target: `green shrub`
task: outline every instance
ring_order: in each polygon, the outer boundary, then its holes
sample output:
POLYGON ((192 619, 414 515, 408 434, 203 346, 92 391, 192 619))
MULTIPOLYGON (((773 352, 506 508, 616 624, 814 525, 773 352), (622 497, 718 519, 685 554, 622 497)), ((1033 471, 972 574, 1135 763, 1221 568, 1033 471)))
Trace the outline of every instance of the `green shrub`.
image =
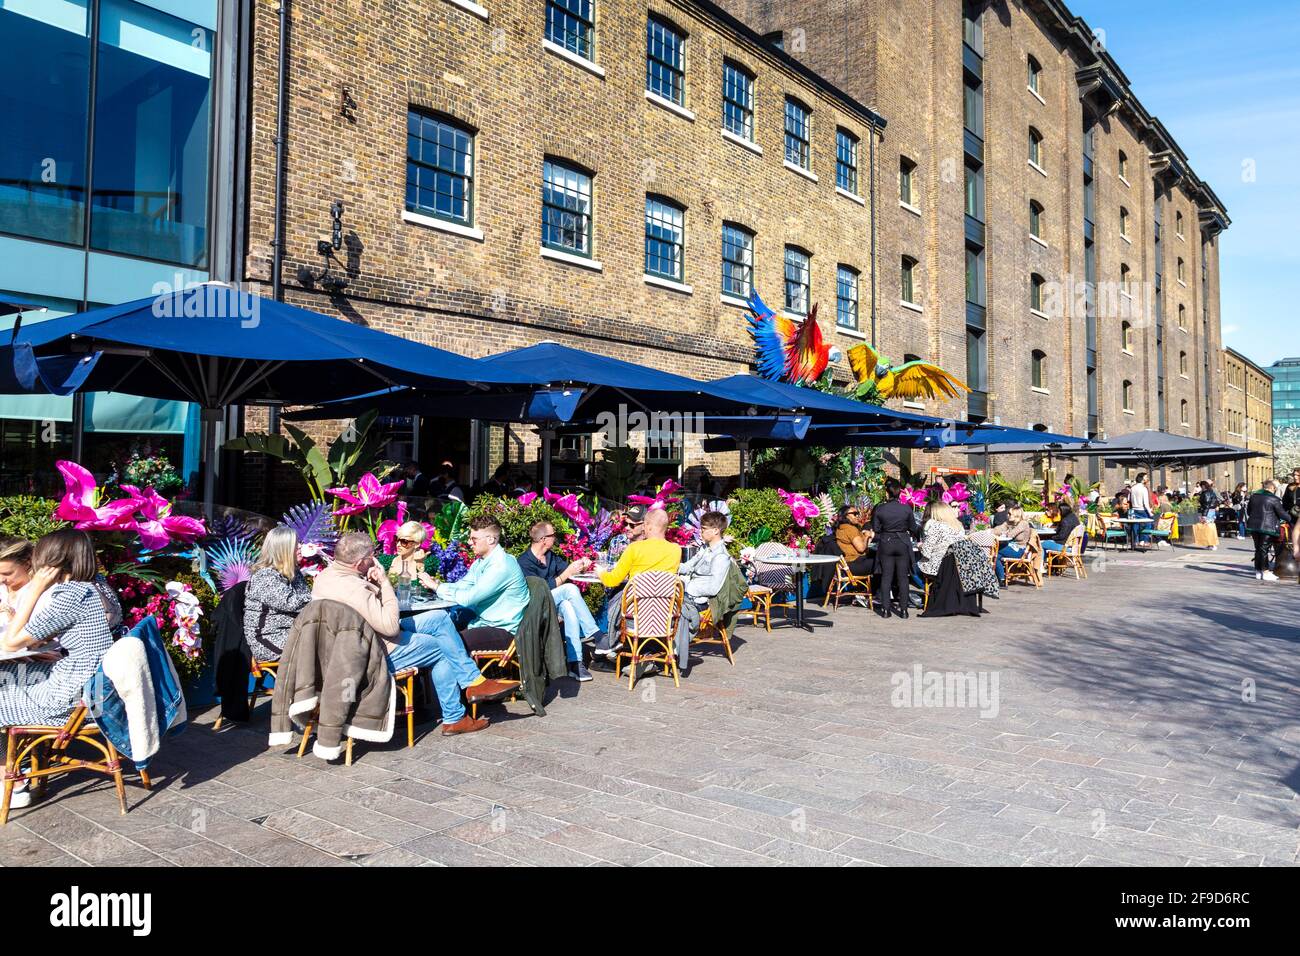
POLYGON ((531 527, 540 520, 552 523, 560 535, 572 534, 573 529, 569 520, 539 496, 526 506, 520 504, 514 496, 501 497, 481 495, 468 510, 463 522, 466 527, 471 520, 482 515, 492 515, 502 527, 503 534, 502 546, 511 554, 517 556, 529 547, 531 527))
POLYGON ((760 489, 738 489, 734 494, 734 503, 730 508, 731 515, 728 532, 733 538, 732 551, 738 553, 739 549, 750 546, 750 540, 757 532, 761 536, 761 529, 767 529, 771 534, 769 539, 783 544, 792 523, 791 509, 782 502, 776 488, 760 489))
POLYGON ((55 499, 21 495, 0 497, 0 535, 15 536, 31 540, 35 540, 51 532, 68 526, 67 522, 52 517, 58 503, 55 499))

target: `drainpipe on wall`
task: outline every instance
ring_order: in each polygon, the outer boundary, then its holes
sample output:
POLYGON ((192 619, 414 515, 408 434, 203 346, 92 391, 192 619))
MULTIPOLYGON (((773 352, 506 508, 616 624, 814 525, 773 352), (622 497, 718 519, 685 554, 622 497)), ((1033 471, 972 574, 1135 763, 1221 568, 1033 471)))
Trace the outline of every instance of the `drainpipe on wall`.
MULTIPOLYGON (((285 171, 287 142, 287 90, 289 35, 289 0, 280 0, 278 11, 278 64, 276 105, 275 168, 273 224, 272 299, 277 302, 283 301, 284 214, 285 171)), ((271 500, 273 461, 267 458, 263 472, 263 501, 265 506, 271 500)), ((271 434, 280 434, 280 408, 273 406, 268 408, 267 431, 271 434)))
POLYGON ((876 239, 877 241, 877 221, 876 173, 875 142, 879 130, 873 126, 869 146, 870 154, 869 158, 871 179, 870 186, 871 246, 871 343, 873 349, 878 349, 877 328, 877 274, 878 268, 876 239))

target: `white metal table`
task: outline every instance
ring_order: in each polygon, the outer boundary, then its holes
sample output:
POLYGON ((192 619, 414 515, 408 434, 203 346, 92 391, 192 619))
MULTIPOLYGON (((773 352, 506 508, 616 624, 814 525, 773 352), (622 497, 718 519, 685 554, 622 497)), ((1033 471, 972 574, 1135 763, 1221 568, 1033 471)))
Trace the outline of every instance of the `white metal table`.
POLYGON ((797 627, 810 631, 812 627, 804 621, 804 605, 803 588, 809 565, 817 564, 838 563, 841 559, 835 555, 811 554, 809 555, 796 555, 764 557, 755 563, 789 567, 793 578, 795 594, 795 622, 797 627))

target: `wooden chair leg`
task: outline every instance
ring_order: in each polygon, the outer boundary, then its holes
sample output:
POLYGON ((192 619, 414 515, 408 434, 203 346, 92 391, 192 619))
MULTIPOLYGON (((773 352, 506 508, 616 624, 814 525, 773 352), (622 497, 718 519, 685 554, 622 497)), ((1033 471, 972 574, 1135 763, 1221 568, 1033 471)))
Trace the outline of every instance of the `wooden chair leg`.
POLYGON ((139 772, 143 788, 147 791, 151 790, 151 779, 147 770, 140 769, 139 772))
POLYGON ((350 735, 347 739, 346 745, 345 766, 352 766, 353 756, 353 739, 350 735))
POLYGON ((113 777, 119 803, 121 815, 125 815, 127 811, 126 805, 125 786, 121 766, 121 759, 112 742, 105 739, 105 744, 109 759, 108 765, 113 777))
POLYGON ((720 625, 715 625, 717 632, 719 635, 730 663, 734 667, 734 659, 729 637, 726 628, 720 625))
POLYGON ((408 748, 414 747, 414 708, 413 704, 414 696, 414 674, 406 679, 405 684, 405 694, 406 700, 405 704, 408 736, 408 748))
POLYGON ((212 728, 214 732, 220 730, 223 722, 223 716, 219 715, 215 721, 212 728))
POLYGON ((299 748, 296 755, 301 758, 304 754, 314 725, 309 721, 304 726, 302 732, 302 737, 299 748))
POLYGON ((17 772, 16 749, 16 742, 15 737, 11 732, 7 734, 7 748, 3 788, 3 800, 0 804, 0 826, 6 825, 9 814, 10 804, 17 772))

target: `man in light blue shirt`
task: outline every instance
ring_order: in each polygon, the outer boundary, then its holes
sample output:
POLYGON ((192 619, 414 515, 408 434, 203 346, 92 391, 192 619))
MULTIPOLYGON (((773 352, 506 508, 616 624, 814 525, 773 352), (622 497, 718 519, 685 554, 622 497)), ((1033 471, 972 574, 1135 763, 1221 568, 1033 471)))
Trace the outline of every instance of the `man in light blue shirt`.
POLYGON ((515 635, 522 622, 531 595, 518 562, 500 546, 501 528, 495 519, 483 514, 470 522, 469 543, 476 557, 464 578, 455 583, 439 583, 422 573, 420 577, 423 584, 443 599, 452 601, 467 610, 468 614, 451 609, 451 616, 463 629, 482 628, 497 628, 515 635))
POLYGON ((694 557, 680 566, 679 573, 684 579, 684 598, 675 641, 679 672, 685 677, 689 672, 689 647, 691 639, 698 634, 703 610, 707 607, 710 599, 718 595, 726 581, 731 562, 723 538, 728 522, 727 516, 717 512, 708 512, 700 518, 700 535, 704 546, 694 557))

